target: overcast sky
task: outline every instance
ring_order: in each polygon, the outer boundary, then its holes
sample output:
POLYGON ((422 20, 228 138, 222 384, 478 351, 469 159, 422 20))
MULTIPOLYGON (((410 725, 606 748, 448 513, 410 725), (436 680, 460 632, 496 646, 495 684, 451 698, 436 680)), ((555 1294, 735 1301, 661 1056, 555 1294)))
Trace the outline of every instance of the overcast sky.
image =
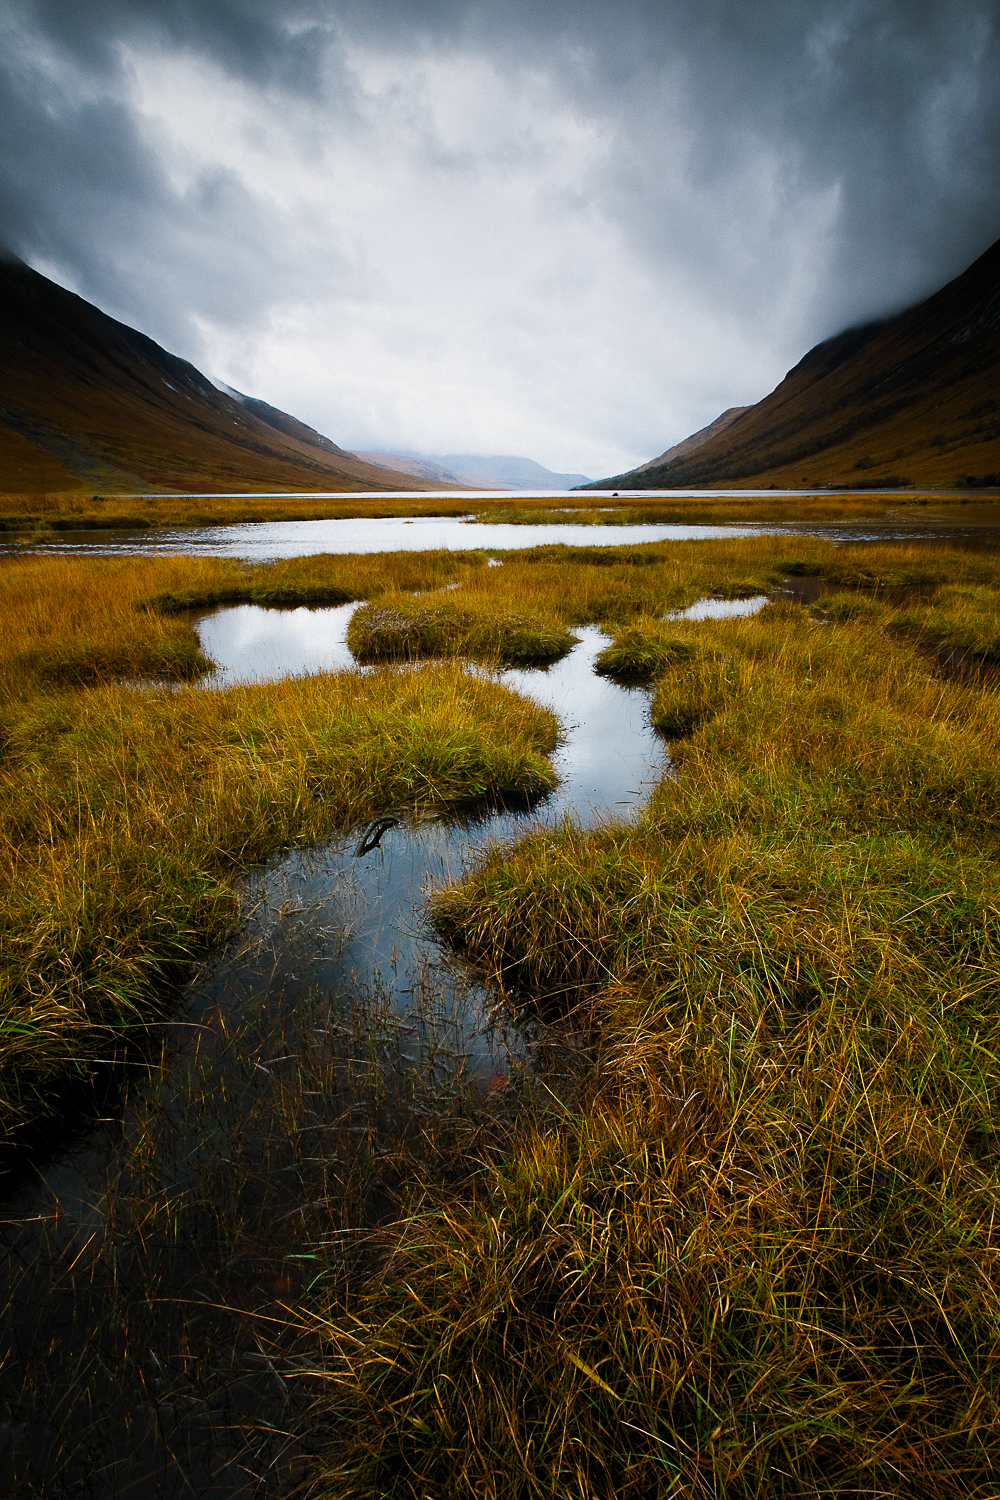
POLYGON ((1000 4, 989 0, 326 0, 4 0, 0 15, 0 239, 27 262, 231 385, 297 414, 345 447, 525 454, 555 469, 606 475, 650 458, 730 406, 760 400, 813 343, 849 324, 899 309, 941 286, 1000 236, 1000 4))

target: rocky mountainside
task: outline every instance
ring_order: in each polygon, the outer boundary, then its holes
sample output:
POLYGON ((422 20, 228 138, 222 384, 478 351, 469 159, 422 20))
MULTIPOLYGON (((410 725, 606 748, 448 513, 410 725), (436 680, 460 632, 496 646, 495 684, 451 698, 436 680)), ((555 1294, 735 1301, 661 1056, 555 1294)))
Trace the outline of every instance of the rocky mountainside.
POLYGON ((0 259, 0 490, 11 493, 74 489, 83 482, 108 491, 176 490, 183 491, 304 490, 325 491, 427 489, 420 479, 367 464, 291 416, 257 399, 219 389, 193 366, 13 258, 0 259))
POLYGON ((990 487, 1000 485, 1000 240, 960 276, 924 302, 889 319, 846 331, 812 348, 771 394, 711 435, 690 440, 638 469, 592 484, 586 488, 664 488, 698 486, 990 487))

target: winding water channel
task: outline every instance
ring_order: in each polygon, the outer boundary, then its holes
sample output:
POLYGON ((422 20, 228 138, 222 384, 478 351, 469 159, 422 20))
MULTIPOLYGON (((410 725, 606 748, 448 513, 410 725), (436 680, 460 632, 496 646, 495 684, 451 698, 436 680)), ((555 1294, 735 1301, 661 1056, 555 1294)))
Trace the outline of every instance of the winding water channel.
MULTIPOLYGON (((4 1380, 22 1387, 0 1427, 9 1492, 29 1495, 54 1484, 92 1495, 243 1495, 268 1476, 288 1478, 300 1456, 296 1444, 277 1439, 250 1460, 243 1429, 283 1425, 291 1398, 263 1346, 255 1348, 240 1317, 275 1315, 283 1299, 303 1291, 298 1240, 328 1164, 343 1155, 343 1132, 377 1146, 400 1100, 419 1110, 428 1090, 499 1089, 528 1064, 529 1036, 498 1031, 483 986, 437 944, 422 915, 426 890, 461 875, 486 841, 515 839, 528 828, 570 816, 587 825, 607 815, 630 816, 670 766, 666 748, 649 726, 649 693, 595 676, 592 661, 608 639, 589 626, 566 658, 546 670, 506 670, 503 680, 556 710, 565 736, 552 759, 562 781, 535 807, 395 823, 362 853, 357 834, 286 853, 251 872, 245 883, 246 921, 238 937, 197 972, 125 1107, 60 1155, 29 1169, 3 1208, 10 1327, 4 1380), (205 1362, 228 1350, 205 1400, 205 1362), (295 1116, 280 1132, 268 1128, 275 1115, 295 1116)), ((343 637, 354 605, 329 609, 223 608, 197 622, 204 649, 219 664, 204 688, 354 666, 343 637)), ((729 613, 757 607, 757 599, 726 606, 729 613)))
MULTIPOLYGON (((393 824, 365 849, 357 834, 279 856, 246 877, 244 926, 236 939, 202 965, 122 1103, 59 1154, 28 1168, 1 1208, 9 1315, 0 1424, 0 1492, 21 1495, 234 1497, 275 1491, 296 1478, 307 1455, 300 1436, 286 1436, 297 1398, 276 1367, 276 1345, 292 1360, 300 1337, 281 1308, 308 1300, 326 1202, 351 1186, 330 1176, 350 1142, 377 1158, 403 1100, 411 1113, 432 1109, 435 1092, 506 1090, 529 1067, 535 1036, 501 1030, 479 981, 439 947, 422 916, 427 889, 462 875, 484 845, 569 816, 588 826, 606 816, 630 817, 669 768, 669 752, 649 726, 649 693, 595 676, 592 661, 607 639, 588 626, 567 658, 546 670, 506 671, 505 682, 556 710, 565 738, 553 757, 561 785, 534 807, 393 824)), ((732 535, 728 527, 585 528, 509 527, 503 544, 464 522, 448 540, 428 522, 278 523, 254 533, 236 526, 224 540, 170 537, 172 547, 262 559, 310 551, 596 542, 732 535), (355 547, 329 538, 332 525, 361 527, 355 547)), ((343 637, 354 604, 332 609, 277 610, 248 606, 219 610, 197 621, 203 647, 218 665, 203 690, 293 674, 355 668, 343 637)), ((68 537, 46 550, 145 551, 149 535, 76 547, 68 537)), ((690 616, 742 613, 762 605, 762 598, 734 603, 703 601, 690 616)), ((1000 534, 991 526, 974 540, 995 545, 1000 534)))

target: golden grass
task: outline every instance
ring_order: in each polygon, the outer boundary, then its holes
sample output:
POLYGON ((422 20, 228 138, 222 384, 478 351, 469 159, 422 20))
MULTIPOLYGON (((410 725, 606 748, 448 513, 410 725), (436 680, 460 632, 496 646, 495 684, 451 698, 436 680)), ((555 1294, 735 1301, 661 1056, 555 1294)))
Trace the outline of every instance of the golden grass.
MULTIPOLYGON (((993 1497, 1000 1400, 1000 1153, 1000 701, 987 680, 942 677, 933 651, 948 643, 989 661, 1000 609, 1000 563, 954 549, 852 546, 783 537, 642 548, 626 553, 528 549, 489 569, 484 558, 313 559, 269 569, 167 560, 112 565, 15 562, 4 568, 8 698, 0 772, 7 902, 2 941, 8 997, 9 1119, 50 1106, 55 1087, 117 1049, 149 1017, 154 989, 236 919, 236 873, 268 850, 384 808, 431 803, 496 785, 544 783, 552 717, 450 664, 358 679, 348 674, 214 694, 52 686, 60 638, 86 643, 102 601, 119 634, 190 629, 172 610, 201 597, 387 597, 422 588, 414 610, 450 604, 487 617, 518 610, 553 628, 596 620, 612 631, 620 665, 640 658, 657 679, 652 715, 689 736, 671 743, 673 770, 635 823, 548 829, 486 855, 468 878, 431 901, 437 927, 491 979, 508 1013, 539 1020, 572 1061, 474 1105, 439 1093, 403 1142, 375 1147, 372 1128, 307 1154, 310 1264, 326 1273, 282 1318, 310 1329, 321 1398, 300 1419, 322 1451, 318 1492, 333 1497, 604 1497, 993 1497), (698 594, 758 594, 790 574, 827 582, 812 611, 781 601, 742 621, 664 621, 698 594), (374 1238, 372 1202, 388 1179, 392 1205, 374 1238)), ((302 1073, 273 1117, 269 1162, 296 1141, 313 1072, 302 1073)), ((139 1232, 155 1246, 154 1193, 139 1232)), ((274 1348, 280 1373, 310 1385, 274 1348)))
MULTIPOLYGON (((498 685, 444 666, 370 676, 325 676, 209 694, 197 689, 155 690, 118 685, 116 677, 184 678, 204 666, 190 622, 149 607, 152 595, 169 602, 179 585, 208 591, 238 580, 251 591, 261 577, 229 566, 169 560, 98 562, 14 560, 0 570, 1 678, 8 690, 0 717, 0 875, 6 892, 0 937, 0 1108, 3 1133, 53 1107, 66 1077, 91 1074, 97 1061, 119 1055, 125 1038, 141 1031, 195 952, 224 933, 238 917, 237 882, 240 871, 286 843, 310 840, 373 815, 473 799, 501 787, 535 792, 556 780, 543 754, 556 743, 554 717, 498 685)), ((450 560, 404 556, 395 578, 435 579, 450 560)), ((372 560, 348 560, 344 576, 372 581, 372 560)), ((280 591, 293 570, 280 566, 268 578, 280 591)))
POLYGON ((458 605, 449 599, 431 604, 407 595, 386 596, 376 605, 367 605, 354 612, 347 633, 347 643, 358 662, 410 660, 430 656, 459 656, 501 665, 543 665, 559 659, 569 651, 577 639, 564 628, 543 623, 529 616, 489 607, 477 609, 478 600, 471 600, 469 591, 464 591, 458 605))
MULTIPOLYGON (((483 522, 521 524, 721 524, 733 522, 825 522, 896 519, 905 523, 922 521, 929 505, 961 519, 964 505, 982 506, 980 498, 937 495, 931 488, 904 496, 870 493, 787 495, 776 489, 772 495, 715 497, 710 494, 639 500, 589 492, 559 498, 554 505, 552 496, 506 498, 424 498, 417 492, 406 498, 361 498, 337 493, 315 498, 285 494, 234 496, 96 493, 90 488, 53 486, 50 490, 0 493, 0 530, 28 540, 63 531, 101 529, 140 530, 155 526, 198 526, 260 521, 474 515, 483 522)), ((799 481, 791 476, 784 481, 795 488, 799 481)))
MULTIPOLYGON (((593 1069, 572 1095, 522 1109, 513 1147, 500 1144, 465 1194, 425 1203, 382 1276, 330 1330, 342 1452, 323 1488, 328 1496, 480 1495, 985 1496, 993 1495, 1000 1317, 996 1114, 1000 1099, 1000 708, 993 692, 940 679, 910 641, 884 634, 892 609, 827 622, 782 603, 748 619, 684 626, 701 653, 661 673, 654 716, 689 707, 700 677, 699 730, 672 750, 676 768, 636 824, 547 830, 486 856, 476 872, 432 901, 437 925, 511 1000, 589 1037, 593 1069)), ((832 561, 829 571, 866 570, 875 588, 917 560, 872 547, 832 561)), ((938 577, 985 576, 996 563, 949 552, 933 560, 938 577)), ((945 617, 956 585, 923 581, 945 617)))
POLYGON ((0 494, 0 531, 22 535, 26 541, 64 531, 117 529, 141 530, 156 526, 207 526, 262 521, 434 516, 460 517, 477 503, 448 497, 426 500, 418 492, 405 499, 376 497, 362 500, 338 493, 318 498, 293 494, 235 495, 104 494, 81 489, 73 491, 26 492, 0 494))

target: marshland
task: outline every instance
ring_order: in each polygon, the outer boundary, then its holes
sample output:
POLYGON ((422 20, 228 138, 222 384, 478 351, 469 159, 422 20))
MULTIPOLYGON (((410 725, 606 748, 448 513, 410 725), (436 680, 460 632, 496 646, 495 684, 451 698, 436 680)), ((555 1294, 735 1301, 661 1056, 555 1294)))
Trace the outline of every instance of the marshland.
POLYGON ((574 546, 309 556, 270 563, 178 556, 0 558, 0 805, 3 875, 1 1079, 10 1327, 2 1387, 6 1480, 13 1493, 310 1493, 320 1496, 991 1496, 1000 1377, 998 1179, 1000 874, 1000 556, 947 542, 855 543, 789 533, 600 547, 574 546), (417 894, 429 959, 401 1005, 387 965, 375 984, 303 980, 314 951, 350 935, 295 923, 296 891, 261 893, 275 860, 293 851, 311 891, 336 880, 373 821, 393 818, 402 830, 471 825, 470 857, 417 894), (599 630, 593 674, 631 694, 664 746, 659 777, 639 804, 590 816, 553 814, 572 709, 554 714, 539 686, 599 630), (242 605, 356 607, 345 636, 357 668, 215 687, 197 626, 202 611, 242 605), (60 1144, 103 1156, 96 1201, 17 1215, 38 1176, 59 1185, 60 1144), (752 613, 685 619, 701 599, 757 601, 752 613))
POLYGON ((110 492, 89 494, 77 487, 65 491, 0 494, 0 533, 13 541, 120 532, 125 534, 269 522, 367 518, 392 519, 475 517, 498 524, 572 523, 590 525, 685 523, 697 524, 812 521, 821 523, 883 521, 916 509, 943 512, 952 524, 961 522, 968 507, 989 509, 997 497, 994 490, 825 490, 781 491, 771 490, 696 490, 653 494, 573 491, 550 496, 500 495, 473 491, 427 495, 357 495, 289 493, 243 494, 160 493, 155 490, 134 494, 110 492))

